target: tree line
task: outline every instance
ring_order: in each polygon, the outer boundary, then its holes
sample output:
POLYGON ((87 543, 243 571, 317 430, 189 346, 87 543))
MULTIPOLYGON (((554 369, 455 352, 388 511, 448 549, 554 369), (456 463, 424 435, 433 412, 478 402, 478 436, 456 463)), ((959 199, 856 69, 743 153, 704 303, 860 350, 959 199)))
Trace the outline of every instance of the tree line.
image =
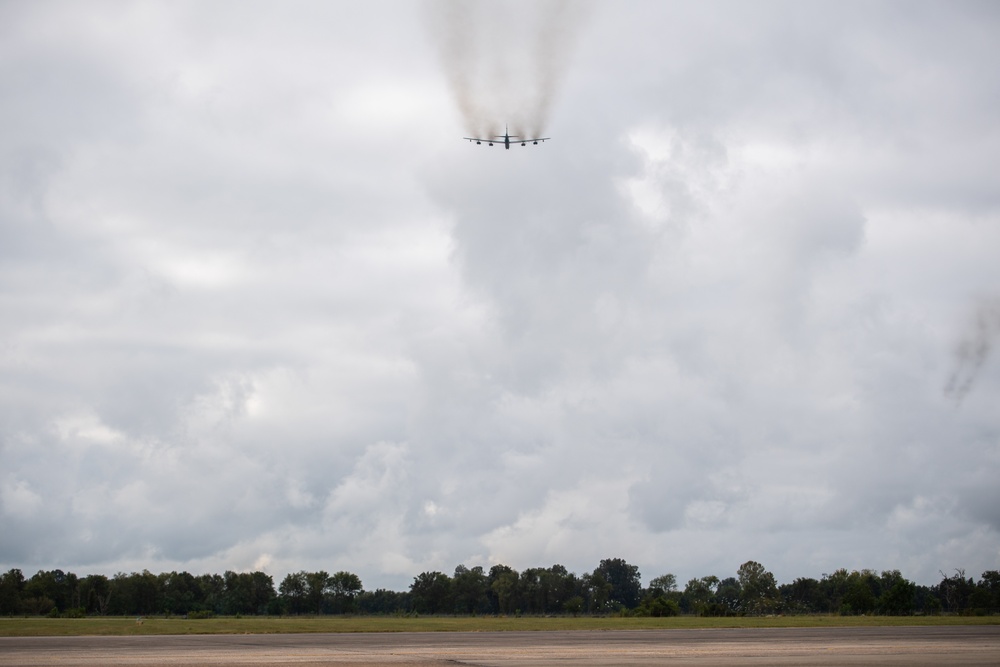
POLYGON ((578 575, 558 565, 517 570, 502 564, 490 568, 457 566, 452 575, 437 571, 421 572, 406 591, 364 590, 360 577, 350 572, 290 572, 276 588, 271 575, 261 572, 192 575, 188 572, 93 574, 82 577, 61 570, 39 571, 27 580, 18 568, 0 575, 0 615, 88 616, 93 615, 186 615, 191 617, 219 615, 426 614, 473 615, 563 614, 662 616, 685 614, 719 616, 820 613, 901 615, 946 613, 993 614, 1000 612, 1000 571, 985 571, 978 582, 959 570, 932 586, 918 585, 902 576, 898 570, 884 571, 840 569, 819 578, 800 578, 778 585, 773 574, 757 561, 746 561, 731 577, 708 576, 689 580, 682 590, 672 573, 654 577, 646 588, 641 585, 639 568, 620 558, 603 559, 594 571, 578 575))

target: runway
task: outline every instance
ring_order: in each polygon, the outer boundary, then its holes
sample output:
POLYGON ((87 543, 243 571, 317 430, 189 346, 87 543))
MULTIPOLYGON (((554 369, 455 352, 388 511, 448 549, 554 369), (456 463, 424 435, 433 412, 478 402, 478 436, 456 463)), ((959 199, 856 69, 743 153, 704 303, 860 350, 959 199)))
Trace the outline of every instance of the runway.
POLYGON ((0 637, 0 665, 26 667, 56 665, 67 667, 185 665, 197 667, 280 665, 355 667, 365 665, 520 667, 541 665, 622 666, 675 665, 679 666, 768 665, 844 666, 849 665, 1000 665, 1000 626, 957 626, 949 627, 726 629, 545 632, 405 633, 138 636, 134 637, 0 637))

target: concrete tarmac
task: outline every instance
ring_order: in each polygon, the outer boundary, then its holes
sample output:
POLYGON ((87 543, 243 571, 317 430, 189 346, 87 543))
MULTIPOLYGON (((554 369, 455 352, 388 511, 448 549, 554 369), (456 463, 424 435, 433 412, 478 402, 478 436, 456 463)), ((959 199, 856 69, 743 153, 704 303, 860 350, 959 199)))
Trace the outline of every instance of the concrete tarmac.
POLYGON ((0 637, 0 666, 30 667, 57 665, 65 667, 138 667, 183 665, 197 667, 281 665, 352 667, 375 665, 517 667, 552 665, 579 665, 589 667, 669 665, 685 666, 766 665, 842 666, 849 665, 1000 665, 1000 626, 956 626, 944 627, 708 629, 689 630, 443 633, 401 633, 143 636, 128 637, 0 637))

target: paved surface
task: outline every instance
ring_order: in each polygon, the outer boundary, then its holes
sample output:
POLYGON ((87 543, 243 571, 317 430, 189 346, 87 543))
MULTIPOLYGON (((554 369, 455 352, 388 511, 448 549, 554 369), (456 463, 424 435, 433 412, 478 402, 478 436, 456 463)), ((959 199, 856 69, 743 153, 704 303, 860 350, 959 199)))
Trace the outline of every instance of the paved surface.
POLYGON ((521 667, 530 665, 635 666, 660 665, 694 666, 735 665, 1000 665, 1000 626, 788 629, 719 629, 643 631, 458 633, 410 633, 100 637, 0 638, 0 665, 27 666, 56 665, 73 667, 114 666, 189 665, 194 667, 284 665, 348 667, 366 665, 521 667))

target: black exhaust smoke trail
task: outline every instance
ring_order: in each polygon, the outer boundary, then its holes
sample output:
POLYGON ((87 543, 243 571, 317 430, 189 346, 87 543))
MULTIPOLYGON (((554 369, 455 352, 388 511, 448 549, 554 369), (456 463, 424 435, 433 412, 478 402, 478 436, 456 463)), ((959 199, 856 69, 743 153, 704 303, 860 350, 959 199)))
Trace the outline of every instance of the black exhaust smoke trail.
POLYGON ((991 299, 983 299, 978 305, 972 326, 957 346, 955 352, 955 367, 944 389, 945 395, 960 403, 972 389, 981 369, 985 363, 997 338, 1000 337, 1000 297, 991 299))
POLYGON ((570 0, 561 0, 541 4, 542 12, 541 23, 536 42, 539 81, 534 108, 530 116, 528 130, 534 136, 540 136, 544 130, 554 97, 569 64, 569 57, 574 46, 583 18, 584 4, 570 0))
POLYGON ((569 63, 569 58, 589 3, 579 0, 512 0, 489 2, 481 0, 427 0, 427 24, 440 53, 450 87, 466 127, 471 136, 494 136, 502 134, 506 124, 511 134, 527 138, 540 136, 545 128, 552 105, 569 63))

